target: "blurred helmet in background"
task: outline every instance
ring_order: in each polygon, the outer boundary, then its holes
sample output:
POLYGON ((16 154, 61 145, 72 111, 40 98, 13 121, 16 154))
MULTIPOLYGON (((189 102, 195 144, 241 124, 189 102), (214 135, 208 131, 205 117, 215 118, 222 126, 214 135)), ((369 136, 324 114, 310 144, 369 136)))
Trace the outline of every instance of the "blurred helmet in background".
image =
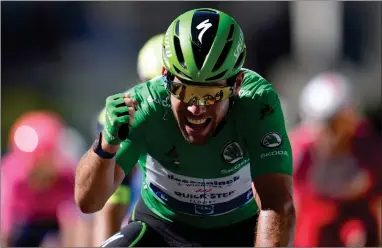
POLYGON ((163 63, 168 72, 177 77, 189 81, 209 83, 227 79, 237 74, 242 68, 246 55, 246 49, 243 32, 237 22, 230 16, 218 10, 205 8, 188 11, 179 16, 171 23, 166 32, 164 41, 163 54, 163 63))
POLYGON ((303 122, 323 122, 327 121, 336 115, 340 111, 346 107, 354 103, 354 90, 349 79, 343 75, 338 73, 325 72, 316 76, 309 81, 303 89, 300 96, 299 105, 300 116, 303 122))
POLYGON ((84 139, 77 130, 72 127, 67 126, 61 116, 54 112, 50 111, 31 111, 23 114, 16 120, 11 129, 9 136, 9 147, 11 151, 29 153, 37 157, 46 157, 49 155, 67 161, 78 161, 80 157, 86 150, 86 143, 84 139))
POLYGON ((56 113, 48 111, 32 111, 23 114, 16 120, 11 129, 9 137, 9 145, 11 150, 32 153, 43 153, 52 152, 56 149, 57 141, 61 131, 66 127, 61 117, 56 113))
POLYGON ((151 79, 157 76, 161 75, 163 66, 162 57, 162 45, 164 38, 164 34, 157 34, 148 40, 144 45, 139 52, 138 59, 138 63, 137 68, 139 77, 141 81, 146 81, 151 79))

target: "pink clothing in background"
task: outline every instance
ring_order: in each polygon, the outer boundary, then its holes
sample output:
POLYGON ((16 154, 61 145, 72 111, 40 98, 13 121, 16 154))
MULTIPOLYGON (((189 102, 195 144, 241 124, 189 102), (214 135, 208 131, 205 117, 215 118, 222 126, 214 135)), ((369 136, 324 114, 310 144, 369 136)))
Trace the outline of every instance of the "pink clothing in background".
POLYGON ((58 166, 59 172, 55 181, 51 187, 42 191, 37 192, 30 188, 28 184, 27 177, 28 172, 34 165, 37 158, 33 153, 29 153, 14 151, 3 157, 1 167, 1 223, 2 233, 6 235, 11 231, 12 227, 18 223, 28 222, 32 222, 36 220, 58 218, 59 212, 64 206, 69 212, 68 206, 74 207, 74 165, 72 161, 66 161, 55 156, 55 161, 60 161, 64 166, 58 166))

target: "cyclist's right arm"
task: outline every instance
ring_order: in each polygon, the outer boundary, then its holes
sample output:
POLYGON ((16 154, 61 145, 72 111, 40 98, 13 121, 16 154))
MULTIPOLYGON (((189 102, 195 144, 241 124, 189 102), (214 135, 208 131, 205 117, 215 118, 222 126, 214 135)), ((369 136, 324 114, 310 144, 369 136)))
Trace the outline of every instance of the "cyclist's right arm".
POLYGON ((75 183, 75 199, 78 206, 83 213, 92 213, 101 210, 109 198, 121 183, 126 173, 137 163, 139 155, 139 151, 132 141, 124 141, 120 147, 121 141, 118 136, 119 128, 125 123, 133 124, 135 112, 138 104, 127 95, 122 93, 108 97, 106 101, 106 122, 102 137, 102 151, 110 153, 117 153, 117 157, 123 153, 123 163, 124 169, 117 165, 115 158, 109 159, 102 158, 94 152, 92 148, 85 154, 77 165, 75 183))

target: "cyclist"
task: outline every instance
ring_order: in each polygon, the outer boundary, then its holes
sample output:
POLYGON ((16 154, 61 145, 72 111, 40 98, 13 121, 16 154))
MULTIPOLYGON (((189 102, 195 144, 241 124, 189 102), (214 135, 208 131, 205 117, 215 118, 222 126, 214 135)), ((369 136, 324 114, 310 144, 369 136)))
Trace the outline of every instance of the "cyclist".
POLYGON ((290 244, 295 218, 292 194, 292 161, 290 145, 278 96, 270 83, 253 71, 242 68, 246 54, 243 32, 234 19, 223 12, 213 9, 195 9, 182 14, 172 22, 166 32, 163 44, 163 55, 164 68, 162 75, 136 86, 128 92, 109 96, 106 101, 106 124, 102 133, 79 163, 76 175, 75 198, 80 210, 87 213, 99 211, 138 160, 143 173, 143 179, 141 196, 127 225, 104 243, 102 247, 141 246, 284 246, 290 244))
POLYGON ((81 222, 81 212, 77 210, 73 199, 74 195, 73 185, 75 165, 84 151, 84 140, 74 129, 66 125, 58 114, 48 111, 31 111, 21 115, 13 125, 9 137, 9 151, 3 158, 1 169, 1 197, 2 201, 1 208, 1 236, 8 247, 33 247, 40 246, 49 234, 60 234, 62 246, 76 246, 75 239, 75 230, 80 231, 75 224, 81 222))
MULTIPOLYGON (((134 167, 132 171, 125 177, 121 184, 107 202, 104 208, 100 211, 96 213, 94 226, 96 232, 94 236, 94 241, 96 245, 98 245, 115 233, 120 230, 122 224, 126 214, 131 212, 140 194, 140 185, 142 180, 142 176, 140 171, 134 167)), ((163 66, 161 54, 162 50, 161 45, 165 34, 157 34, 148 40, 141 49, 138 56, 137 69, 140 81, 147 81, 161 74, 163 66)), ((98 133, 102 132, 105 122, 105 108, 99 113, 98 124, 98 133)))
POLYGON ((345 76, 338 73, 322 73, 312 79, 302 91, 301 100, 301 108, 303 119, 310 122, 305 122, 305 128, 297 129, 295 134, 290 136, 293 150, 296 159, 294 163, 294 188, 297 216, 295 242, 294 246, 302 247, 371 246, 378 246, 380 237, 380 208, 382 192, 381 181, 382 172, 381 168, 382 158, 379 151, 381 150, 380 135, 373 127, 369 121, 359 116, 356 107, 355 93, 351 83, 345 76))

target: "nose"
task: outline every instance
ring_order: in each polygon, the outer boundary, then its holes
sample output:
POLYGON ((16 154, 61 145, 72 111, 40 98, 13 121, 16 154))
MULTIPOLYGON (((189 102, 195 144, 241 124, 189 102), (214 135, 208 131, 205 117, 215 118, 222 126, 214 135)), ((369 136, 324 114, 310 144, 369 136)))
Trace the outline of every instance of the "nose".
POLYGON ((187 110, 193 114, 193 115, 197 116, 202 114, 206 112, 206 106, 202 105, 189 105, 187 108, 187 110))

